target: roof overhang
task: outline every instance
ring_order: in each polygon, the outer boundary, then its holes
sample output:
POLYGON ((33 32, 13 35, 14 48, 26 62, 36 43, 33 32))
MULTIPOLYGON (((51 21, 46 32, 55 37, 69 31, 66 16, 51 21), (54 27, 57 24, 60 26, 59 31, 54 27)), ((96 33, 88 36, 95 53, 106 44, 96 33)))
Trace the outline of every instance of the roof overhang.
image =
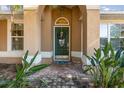
POLYGON ((34 10, 38 9, 38 6, 40 5, 24 5, 23 9, 24 7, 24 10, 34 10))
POLYGON ((89 9, 100 9, 100 6, 98 5, 86 5, 86 8, 89 9))
POLYGON ((100 16, 101 20, 124 20, 124 13, 123 12, 121 13, 101 13, 100 16))
MULTIPOLYGON (((38 6, 40 5, 24 5, 24 10, 33 10, 38 9, 38 6)), ((86 5, 87 9, 100 9, 100 6, 98 5, 86 5)), ((74 7, 74 5, 65 5, 65 7, 70 8, 74 7)))

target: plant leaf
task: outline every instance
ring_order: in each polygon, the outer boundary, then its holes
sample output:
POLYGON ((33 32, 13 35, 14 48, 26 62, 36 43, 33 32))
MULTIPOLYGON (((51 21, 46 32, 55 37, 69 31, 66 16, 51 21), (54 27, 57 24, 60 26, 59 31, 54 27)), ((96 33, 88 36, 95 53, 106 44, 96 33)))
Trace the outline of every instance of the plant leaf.
POLYGON ((120 49, 116 52, 115 59, 116 60, 118 60, 119 59, 121 55, 123 50, 121 49, 120 49))
POLYGON ((32 67, 28 70, 27 74, 32 74, 36 72, 45 68, 49 66, 49 64, 40 64, 42 65, 37 65, 32 67))
POLYGON ((38 51, 37 51, 33 58, 32 58, 30 62, 30 67, 36 58, 38 54, 38 51))

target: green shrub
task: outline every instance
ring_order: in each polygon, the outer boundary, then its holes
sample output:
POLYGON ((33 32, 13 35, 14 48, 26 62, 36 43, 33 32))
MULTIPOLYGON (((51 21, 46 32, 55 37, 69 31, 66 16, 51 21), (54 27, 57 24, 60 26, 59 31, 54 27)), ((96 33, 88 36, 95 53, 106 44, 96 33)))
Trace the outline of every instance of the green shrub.
POLYGON ((42 64, 34 66, 32 66, 32 65, 38 54, 38 51, 31 60, 30 62, 27 62, 27 59, 29 51, 28 50, 25 54, 24 58, 22 58, 23 64, 22 66, 18 65, 16 65, 16 69, 17 71, 15 80, 4 80, 0 82, 0 87, 3 87, 16 88, 29 87, 29 80, 27 78, 28 76, 36 72, 45 68, 49 66, 48 64, 42 64))
POLYGON ((105 87, 103 88, 112 87, 124 87, 124 81, 123 77, 124 67, 124 56, 123 49, 120 48, 119 50, 115 52, 111 44, 112 43, 107 43, 103 49, 100 49, 100 48, 96 50, 96 48, 93 56, 87 56, 86 54, 86 56, 89 60, 91 64, 92 65, 87 65, 85 71, 85 72, 89 72, 91 74, 93 83, 94 83, 94 87, 105 87))

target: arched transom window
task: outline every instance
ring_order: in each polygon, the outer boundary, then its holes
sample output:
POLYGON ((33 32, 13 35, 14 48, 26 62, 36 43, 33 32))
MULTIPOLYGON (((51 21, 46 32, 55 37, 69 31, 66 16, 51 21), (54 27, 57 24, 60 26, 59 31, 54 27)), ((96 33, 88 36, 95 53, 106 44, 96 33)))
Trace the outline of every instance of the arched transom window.
POLYGON ((69 22, 67 18, 63 17, 60 17, 56 19, 55 24, 56 25, 69 25, 69 22))

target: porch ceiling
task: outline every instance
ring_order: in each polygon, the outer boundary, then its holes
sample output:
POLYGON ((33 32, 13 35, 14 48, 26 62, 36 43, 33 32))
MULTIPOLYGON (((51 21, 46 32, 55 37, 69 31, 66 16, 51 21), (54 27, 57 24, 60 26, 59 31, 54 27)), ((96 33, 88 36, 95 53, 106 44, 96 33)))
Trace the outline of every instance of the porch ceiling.
POLYGON ((64 5, 64 7, 71 9, 75 6, 77 5, 64 5))

